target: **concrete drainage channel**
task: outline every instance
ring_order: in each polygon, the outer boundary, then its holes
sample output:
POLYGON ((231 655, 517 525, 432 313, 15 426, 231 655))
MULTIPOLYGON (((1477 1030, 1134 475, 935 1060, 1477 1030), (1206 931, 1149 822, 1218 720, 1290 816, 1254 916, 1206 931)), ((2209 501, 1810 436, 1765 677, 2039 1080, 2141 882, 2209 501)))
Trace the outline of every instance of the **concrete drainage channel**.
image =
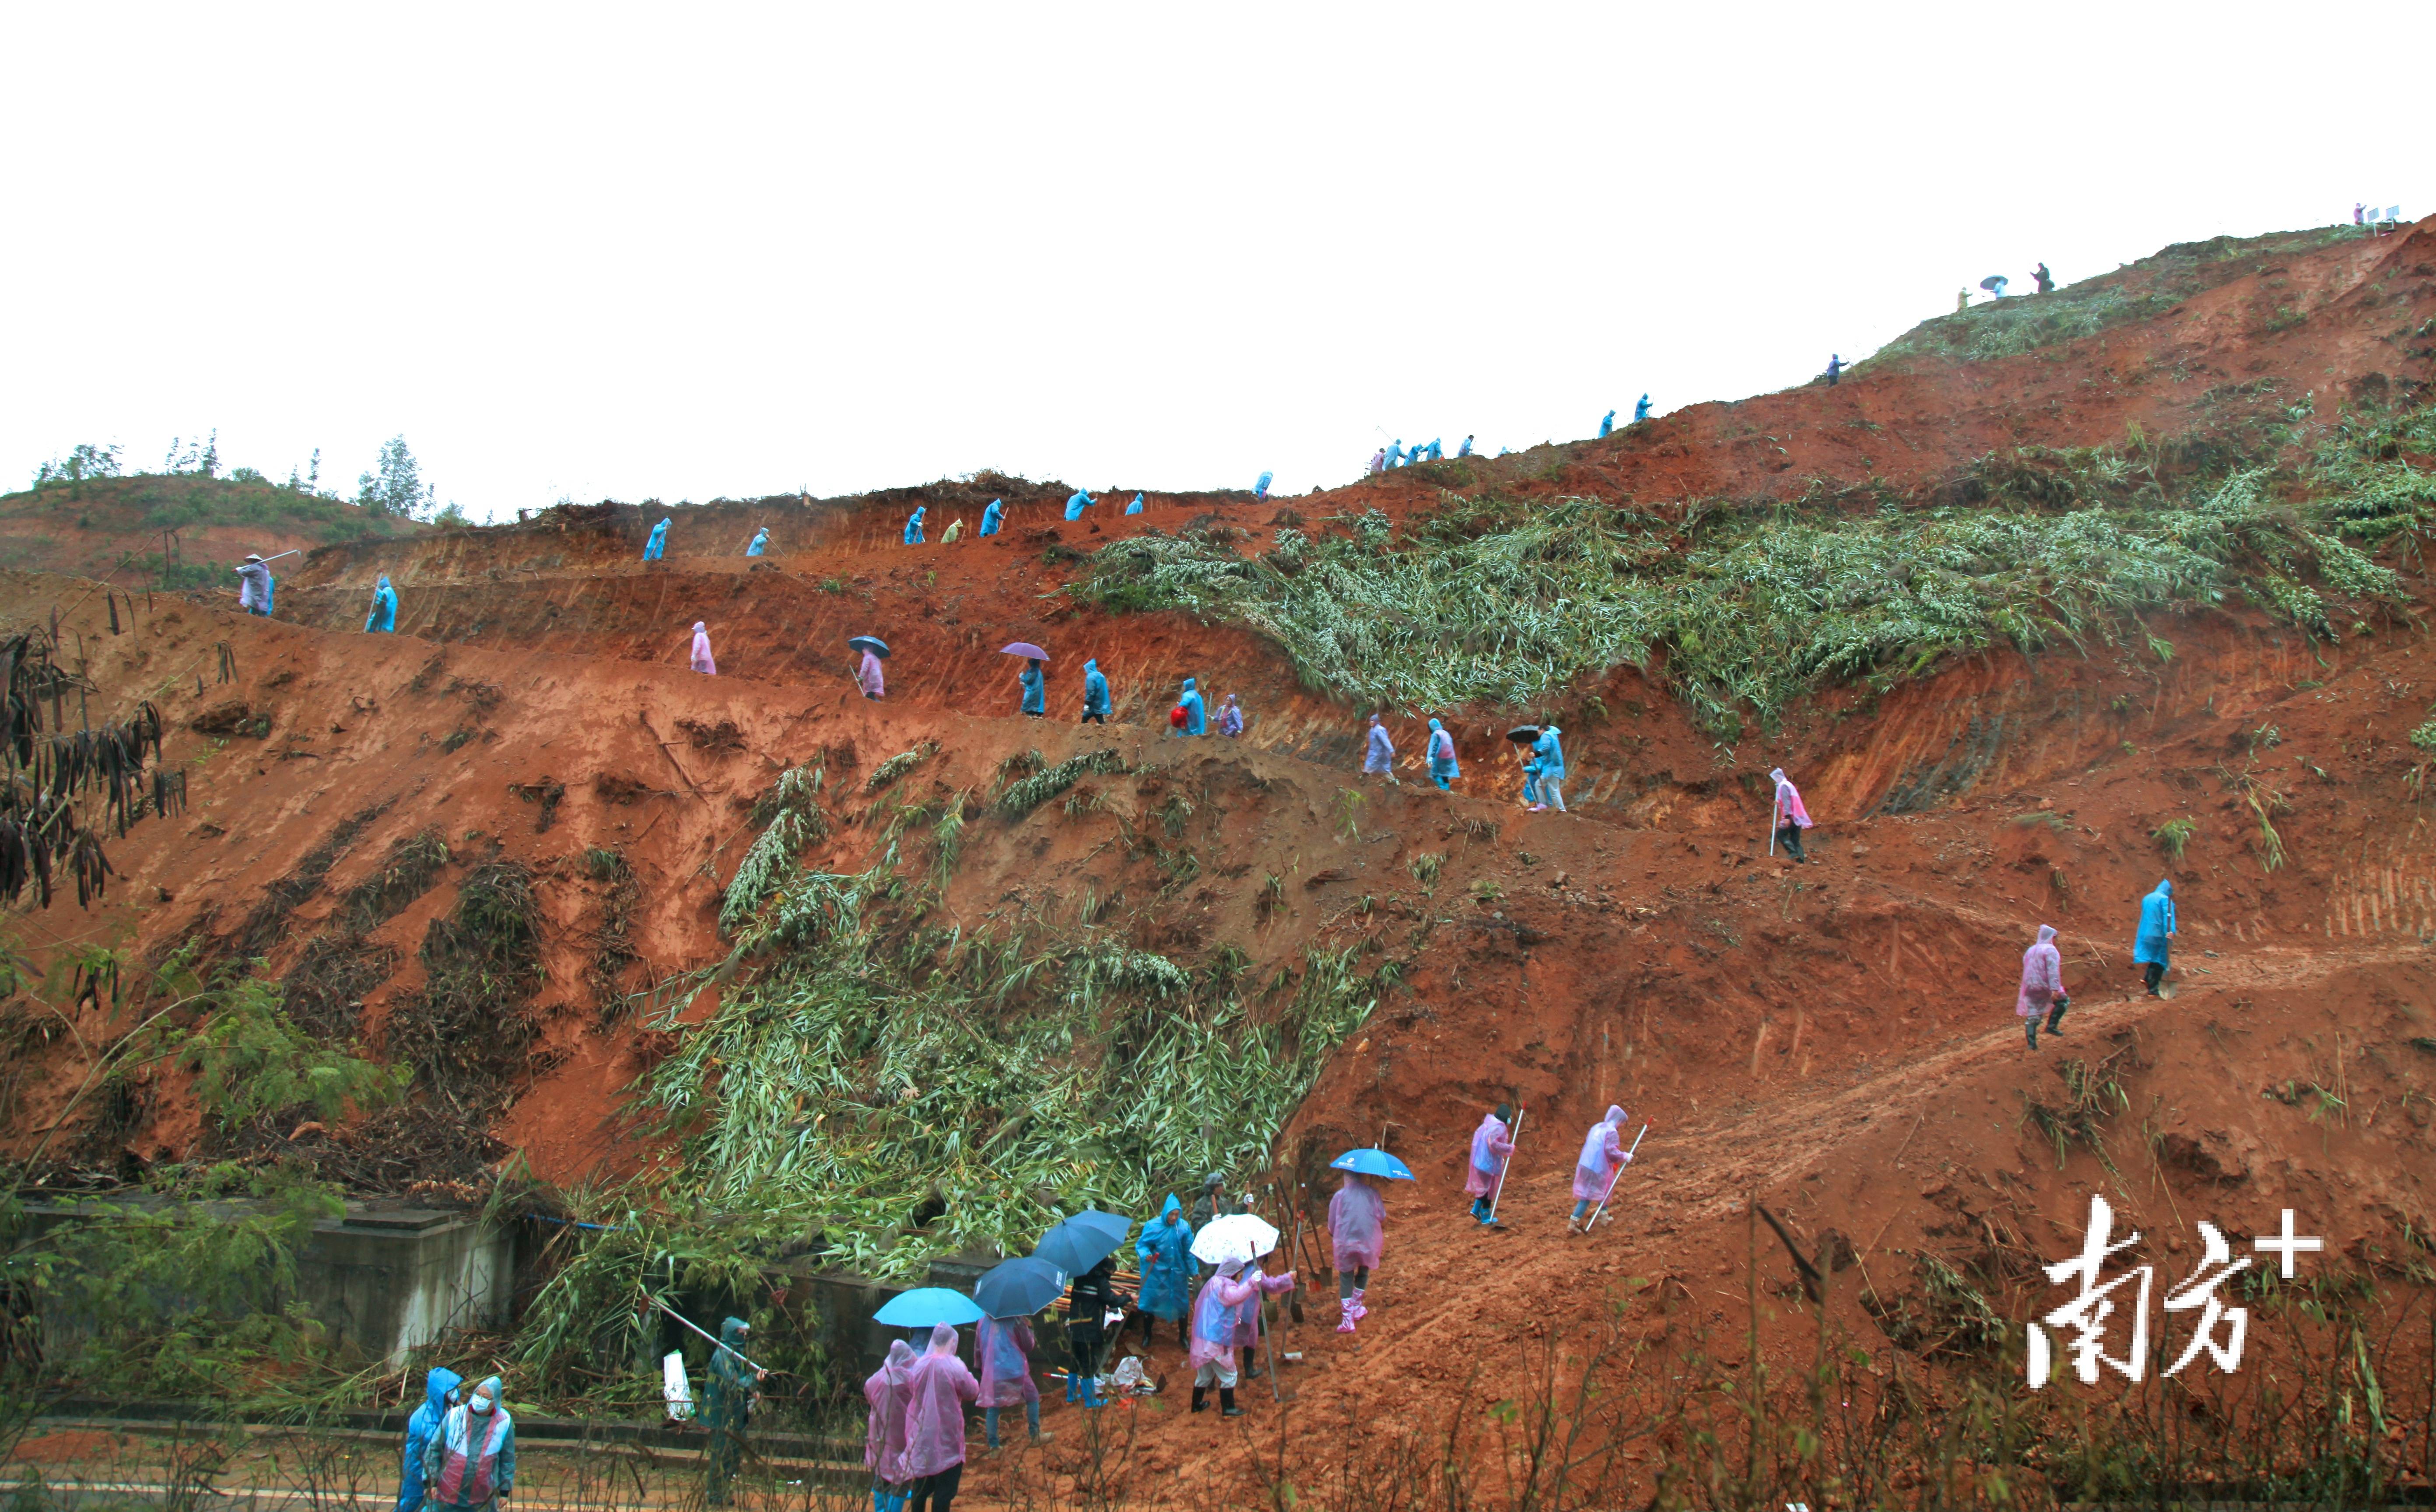
MULTIPOLYGON (((349 1410, 307 1425, 252 1415, 212 1416, 197 1403, 126 1401, 70 1398, 36 1418, 27 1448, 48 1434, 103 1434, 166 1445, 168 1465, 130 1458, 113 1465, 82 1460, 91 1473, 70 1474, 79 1460, 51 1462, 34 1478, 25 1458, 0 1477, 0 1495, 21 1508, 34 1493, 44 1506, 83 1507, 99 1499, 191 1509, 200 1505, 251 1509, 395 1504, 395 1456, 402 1442, 408 1410, 349 1410), (372 1476, 302 1473, 303 1454, 288 1455, 283 1475, 282 1452, 301 1442, 362 1446, 381 1471, 372 1476), (279 1484, 245 1483, 235 1460, 249 1450, 268 1454, 264 1468, 279 1484), (244 1447, 223 1460, 195 1454, 195 1447, 235 1440, 244 1447)), ((599 1512, 698 1500, 706 1432, 667 1424, 518 1415, 514 1429, 535 1491, 513 1498, 519 1512, 599 1512), (570 1496, 554 1496, 547 1463, 532 1456, 572 1449, 590 1464, 605 1454, 627 1462, 627 1469, 570 1496)), ((868 1489, 869 1476, 857 1441, 811 1434, 753 1432, 749 1436, 743 1473, 804 1492, 868 1489)))

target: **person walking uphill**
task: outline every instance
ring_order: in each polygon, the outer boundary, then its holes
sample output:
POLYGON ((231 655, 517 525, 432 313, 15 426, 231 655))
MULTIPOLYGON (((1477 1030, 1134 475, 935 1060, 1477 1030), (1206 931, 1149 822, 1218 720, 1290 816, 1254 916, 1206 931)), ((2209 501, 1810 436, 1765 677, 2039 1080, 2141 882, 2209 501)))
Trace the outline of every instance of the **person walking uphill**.
POLYGON ((1587 1133, 1571 1188, 1576 1201, 1568 1224, 1568 1234, 1588 1233, 1588 1221, 1608 1198, 1623 1166, 1630 1164, 1632 1156, 1621 1141, 1620 1129, 1627 1114, 1621 1106, 1610 1105, 1604 1119, 1587 1133))
POLYGON ((426 1496, 425 1453, 452 1405, 462 1378, 455 1372, 439 1366, 428 1370, 426 1386, 426 1399, 410 1416, 406 1429, 400 1487, 394 1512, 418 1512, 426 1496))
POLYGON ((873 1512, 899 1512, 908 1491, 903 1465, 911 1371, 916 1358, 911 1346, 903 1339, 892 1341, 886 1360, 863 1383, 869 1408, 865 1455, 866 1467, 873 1472, 873 1512))
POLYGON ((1098 669, 1095 658, 1085 662, 1085 682, 1084 711, 1081 721, 1105 724, 1112 707, 1109 686, 1105 677, 1098 669))
POLYGON ((1366 736, 1364 770, 1366 773, 1385 775, 1391 783, 1396 781, 1391 769, 1395 754, 1392 739, 1376 714, 1370 716, 1366 736))
POLYGON ((977 536, 985 537, 998 533, 1000 530, 1002 517, 1002 499, 994 498, 984 510, 977 536))
POLYGON ((1137 1312, 1142 1318, 1145 1342, 1155 1343, 1155 1321, 1174 1321, 1179 1329, 1179 1345, 1189 1344, 1189 1313, 1194 1265, 1189 1250, 1195 1230, 1185 1220, 1179 1199, 1173 1192, 1167 1196, 1159 1219, 1145 1225, 1136 1249, 1140 1280, 1137 1312))
POLYGON ((1597 437, 1603 440, 1611 434, 1616 411, 1611 408, 1603 417, 1598 426, 1597 437))
POLYGON ((1350 1334, 1367 1312, 1364 1300, 1370 1273, 1383 1260, 1384 1209, 1383 1194, 1366 1175, 1346 1171, 1338 1191, 1331 1196, 1328 1211, 1333 1263, 1340 1304, 1339 1332, 1350 1334))
POLYGON ((1812 822, 1799 791, 1782 769, 1773 769, 1769 774, 1775 786, 1772 806, 1771 826, 1776 842, 1799 862, 1807 864, 1807 858, 1802 845, 1801 831, 1812 826, 1812 822))
POLYGON ((1244 721, 1237 694, 1230 693, 1225 696, 1219 717, 1219 729, 1222 736, 1231 739, 1239 739, 1244 727, 1244 721))
POLYGON ((1429 721, 1430 734, 1427 749, 1430 775, 1439 791, 1449 791, 1453 780, 1461 775, 1454 740, 1451 734, 1445 731, 1440 720, 1434 718, 1429 721))
POLYGON ((498 1498, 512 1495, 516 1466, 513 1418, 501 1400, 502 1384, 498 1377, 484 1380, 462 1403, 448 1410, 425 1448, 424 1465, 426 1512, 469 1512, 494 1506, 498 1498))
POLYGON ((1026 1319, 983 1318, 976 1327, 980 1387, 979 1400, 984 1411, 985 1445, 994 1451, 1000 1447, 999 1418, 1000 1408, 1022 1406, 1030 1438, 1035 1445, 1048 1441, 1052 1435, 1043 1433, 1040 1426, 1040 1397, 1033 1373, 1033 1357, 1036 1342, 1026 1319))
POLYGON ((769 531, 765 527, 757 530, 746 548, 745 555, 749 558, 757 558, 764 555, 769 540, 769 531))
POLYGON ((1066 501, 1064 518, 1069 521, 1079 520, 1082 516, 1084 510, 1097 501, 1085 492, 1078 490, 1066 501))
POLYGON ((1543 725, 1532 748, 1539 769, 1540 800, 1529 808, 1528 811, 1540 812, 1552 806, 1560 813, 1567 812, 1561 790, 1566 769, 1558 726, 1552 723, 1543 725))
POLYGON ((1188 677, 1184 679, 1177 707, 1185 715, 1182 723, 1174 727, 1177 733, 1186 737, 1199 737, 1207 734, 1206 706, 1202 696, 1197 690, 1197 679, 1188 677))
POLYGON ((2023 1020, 2029 1050, 2037 1050, 2041 1017, 2045 1017, 2048 1034, 2060 1036, 2060 1025, 2069 1002, 2062 982, 2060 951, 2054 943, 2057 932, 2051 926, 2039 926, 2036 942, 2025 951, 2020 987, 2017 995, 2016 1015, 2023 1020))
POLYGON ((385 574, 378 578, 365 627, 366 633, 394 633, 398 600, 390 580, 385 574))
POLYGON ((1045 677, 1041 661, 1035 658, 1027 658, 1025 667, 1019 673, 1019 683, 1022 690, 1021 712, 1028 717, 1045 717, 1045 677))
POLYGON ((648 562, 663 560, 670 521, 664 518, 655 524, 647 540, 642 559, 648 562))
POLYGON ((2177 933, 2171 879, 2161 879, 2156 889, 2143 898, 2133 955, 2135 964, 2145 966, 2144 982, 2148 997, 2161 997, 2161 983, 2169 967, 2170 939, 2177 933))
POLYGON ((747 1363, 740 1351, 750 1330, 746 1320, 731 1316, 722 1321, 720 1345, 711 1357, 705 1374, 703 1420, 709 1432, 706 1458, 708 1505, 728 1505, 730 1482, 740 1462, 757 1388, 764 1373, 747 1363))
POLYGON ((910 1369, 903 1467, 910 1484, 905 1512, 948 1512, 960 1486, 965 1461, 966 1428, 963 1403, 977 1401, 981 1385, 957 1356, 959 1337, 955 1329, 944 1323, 934 1326, 928 1348, 910 1369))
POLYGON ((925 544, 924 524, 927 506, 917 506, 906 522, 903 533, 903 544, 911 545, 925 544))
POLYGON ((1502 1103, 1484 1119, 1473 1134, 1464 1190, 1473 1198, 1470 1215, 1484 1225, 1492 1222, 1491 1206, 1499 1181, 1514 1149, 1509 1134, 1513 1112, 1511 1104, 1502 1103))
POLYGON ((697 621, 694 625, 689 665, 692 670, 706 675, 717 675, 717 669, 705 621, 697 621))

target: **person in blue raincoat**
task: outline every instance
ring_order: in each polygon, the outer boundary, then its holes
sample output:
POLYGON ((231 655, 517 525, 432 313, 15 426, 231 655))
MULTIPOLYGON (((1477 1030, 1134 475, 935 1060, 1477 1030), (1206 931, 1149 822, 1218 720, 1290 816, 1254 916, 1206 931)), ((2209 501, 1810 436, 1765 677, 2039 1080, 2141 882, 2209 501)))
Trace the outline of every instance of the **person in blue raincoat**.
POLYGON ((1647 419, 1651 408, 1651 399, 1645 391, 1637 402, 1633 418, 1636 424, 1647 419))
POLYGON ((1369 717, 1366 744, 1365 773, 1384 775, 1392 782, 1397 781, 1393 773, 1394 748, 1391 738, 1378 716, 1374 714, 1369 717))
POLYGON ((1442 439, 1435 438, 1427 446, 1428 460, 1434 462, 1443 460, 1442 439))
POLYGON ((1611 433, 1615 412, 1611 408, 1603 417, 1599 425, 1597 435, 1601 438, 1606 438, 1611 433))
POLYGON ((1392 442, 1386 453, 1386 466, 1391 469, 1402 465, 1405 456, 1400 438, 1392 442))
POLYGON ((1207 731, 1206 710, 1203 698, 1197 691, 1195 678, 1184 678, 1178 705, 1185 713, 1184 722, 1174 733, 1189 737, 1204 736, 1207 731))
POLYGON ((1559 738, 1561 732, 1557 725, 1549 724, 1543 726, 1533 749, 1540 767, 1539 779, 1541 800, 1531 807, 1531 811, 1542 811, 1552 804, 1560 813, 1567 811, 1561 791, 1561 783, 1566 773, 1564 757, 1559 738))
POLYGON ((1461 774, 1454 740, 1451 734, 1444 729, 1440 720, 1434 718, 1429 721, 1430 734, 1427 750, 1430 775, 1439 791, 1448 791, 1453 780, 1461 774))
POLYGON ((1080 519, 1085 509, 1097 501, 1088 495, 1086 491, 1077 490, 1066 502, 1064 517, 1068 522, 1080 519))
POLYGON ((1142 513, 1144 508, 1144 496, 1139 492, 1129 503, 1123 513, 1128 515, 1139 514, 1142 513))
POLYGON ((397 598, 388 576, 382 575, 378 578, 365 627, 366 633, 394 633, 397 598))
POLYGON ((460 1404, 447 1410, 424 1450, 425 1506, 430 1512, 494 1512, 499 1500, 513 1497, 516 1461, 513 1416, 503 1403, 501 1379, 493 1375, 469 1390, 460 1404))
POLYGON ((1187 1221, 1178 1197, 1168 1194, 1159 1218, 1145 1225, 1136 1247, 1141 1279, 1137 1306, 1146 1343, 1155 1342, 1154 1331, 1157 1321, 1174 1322, 1179 1329, 1179 1344, 1188 1343, 1190 1300, 1196 1268, 1189 1250, 1194 1231, 1187 1221))
POLYGON ((1466 458, 1471 455, 1475 439, 1473 435, 1468 434, 1460 444, 1458 452, 1458 458, 1466 458))
POLYGON ((1274 476, 1272 472, 1263 471, 1260 476, 1255 488, 1256 500, 1265 501, 1274 476))
POLYGON ((757 530, 746 548, 745 555, 749 557, 759 557, 763 555, 769 540, 769 533, 766 528, 762 528, 757 530))
POLYGON ((1088 659, 1085 664, 1085 702, 1082 722, 1096 722, 1105 724, 1112 707, 1109 686, 1105 677, 1097 668, 1096 659, 1088 659))
POLYGON ((925 544, 924 523, 926 507, 917 507, 907 521, 903 534, 903 545, 925 544))
POLYGON ((1002 515, 1002 499, 994 498, 983 512, 978 536, 984 537, 1000 532, 1002 515))
POLYGON ((395 1512, 418 1512, 425 1499, 425 1452, 452 1404, 462 1377, 444 1367, 433 1367, 426 1375, 426 1400, 409 1416, 405 1434, 401 1481, 395 1512))
POLYGON ((1029 717, 1043 717, 1045 713, 1045 677, 1042 661, 1027 657, 1025 669, 1018 674, 1022 692, 1021 713, 1029 717))
POLYGON ((2170 940, 2177 932, 2170 879, 2161 879, 2156 889, 2143 898, 2134 949, 2134 962, 2145 966, 2145 985, 2148 996, 2159 997, 2161 982, 2169 966, 2170 940))
POLYGON ((647 541, 643 555, 644 561, 654 561, 663 560, 670 521, 665 518, 655 524, 647 541))

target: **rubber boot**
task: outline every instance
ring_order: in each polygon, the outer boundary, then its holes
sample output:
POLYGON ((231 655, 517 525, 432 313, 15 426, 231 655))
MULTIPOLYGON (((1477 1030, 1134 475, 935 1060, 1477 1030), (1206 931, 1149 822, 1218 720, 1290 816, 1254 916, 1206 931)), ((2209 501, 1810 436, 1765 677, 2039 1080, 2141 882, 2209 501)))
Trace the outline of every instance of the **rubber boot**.
POLYGON ((1080 1404, 1087 1409, 1099 1409, 1105 1403, 1099 1394, 1097 1381, 1095 1377, 1086 1375, 1082 1380, 1080 1404))
POLYGON ((2060 1036, 2062 1020, 2069 1005, 2066 1000, 2059 999, 2053 1004, 2046 1022, 2046 1031, 2051 1035, 2060 1036))
POLYGON ((1336 1331, 1343 1334, 1354 1334, 1357 1330, 1358 1314, 1350 1295, 1340 1300, 1340 1310, 1341 1317, 1336 1331))
POLYGON ((1197 1384, 1192 1389, 1190 1408, 1190 1412, 1196 1414, 1206 1409, 1207 1404, 1206 1398, 1208 1388, 1197 1384))
POLYGON ((1221 1386, 1220 1391, 1222 1417, 1235 1417, 1243 1416, 1243 1411, 1236 1403, 1235 1388, 1221 1386))
POLYGON ((1354 1316, 1357 1320, 1367 1316, 1367 1310, 1364 1300, 1367 1288, 1356 1288, 1350 1298, 1354 1316))
POLYGON ((1069 1404, 1076 1403, 1080 1399, 1081 1390, 1077 1372, 1070 1367, 1067 1373, 1067 1379, 1065 1401, 1069 1404))
POLYGON ((2039 1019, 2035 1016, 2024 1020, 2024 1024, 2028 1049, 2035 1051, 2037 1048, 2039 1019))

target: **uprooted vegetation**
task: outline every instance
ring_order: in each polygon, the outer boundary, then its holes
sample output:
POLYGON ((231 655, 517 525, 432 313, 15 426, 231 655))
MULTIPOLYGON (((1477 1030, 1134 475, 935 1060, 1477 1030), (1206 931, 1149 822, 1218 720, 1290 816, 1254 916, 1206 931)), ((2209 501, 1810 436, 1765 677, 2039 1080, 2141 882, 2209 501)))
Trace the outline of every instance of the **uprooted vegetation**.
POLYGON ((2003 644, 2027 652, 2146 640, 2138 615, 2196 612, 2242 599, 2320 638, 2359 634, 2403 600, 2395 575, 2341 537, 2372 514, 2384 532, 2426 519, 2436 489, 2398 453, 2369 478, 2325 466, 2299 475, 2258 464, 2187 482, 2172 501, 2154 463, 2104 448, 2066 453, 2024 451, 2003 468, 1983 461, 1975 503, 1905 509, 1891 496, 1857 518, 1829 508, 1683 512, 1679 520, 1575 497, 1540 507, 1454 496, 1399 538, 1375 512, 1316 537, 1284 528, 1267 552, 1244 558, 1224 542, 1153 533, 1104 547, 1073 593, 1108 609, 1176 609, 1242 624, 1272 640, 1309 686, 1355 703, 1533 708, 1621 664, 1662 674, 1706 727, 1731 737, 1749 715, 1770 728, 1791 702, 1827 681, 1865 679, 1879 686, 1925 673, 1948 656, 2003 644))

